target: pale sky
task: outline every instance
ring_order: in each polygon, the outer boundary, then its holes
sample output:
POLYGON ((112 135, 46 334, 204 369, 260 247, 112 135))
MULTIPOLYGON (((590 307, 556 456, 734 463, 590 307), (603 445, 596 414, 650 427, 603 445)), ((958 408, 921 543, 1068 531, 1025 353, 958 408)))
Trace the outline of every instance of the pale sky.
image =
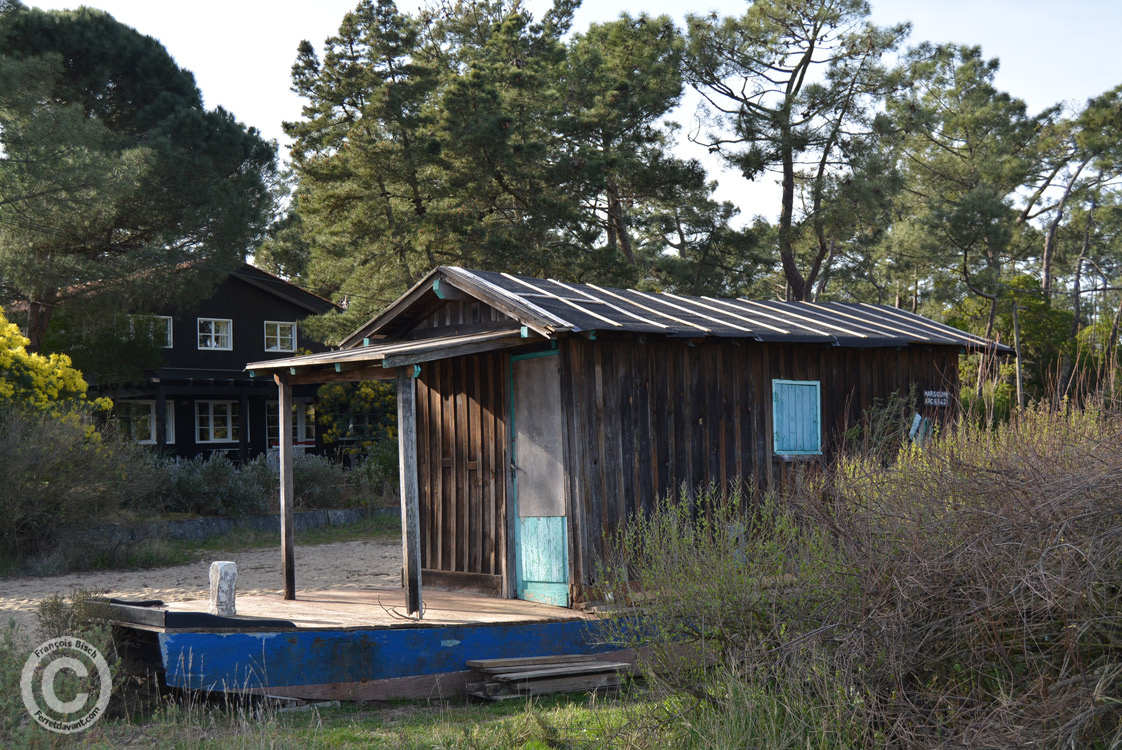
MULTIPOLYGON (((161 41, 180 66, 193 72, 208 108, 220 105, 283 147, 287 144, 280 122, 299 119, 302 101, 290 91, 290 70, 300 41, 307 38, 319 51, 325 39, 336 32, 344 13, 358 4, 355 0, 94 0, 83 4, 105 10, 121 22, 161 41)), ((1061 101, 1077 104, 1122 82, 1122 63, 1118 62, 1118 36, 1122 29, 1122 2, 1114 0, 1018 0, 872 0, 874 22, 884 25, 912 21, 911 45, 926 41, 982 45, 984 55, 1002 61, 996 85, 1025 100, 1034 112, 1061 101)), ((740 15, 747 4, 730 0, 703 0, 694 4, 664 0, 630 3, 619 0, 587 0, 576 16, 574 30, 580 31, 592 22, 611 20, 623 12, 671 15, 680 25, 686 12, 714 10, 723 15, 740 15)), ((739 205, 744 220, 758 213, 773 218, 779 211, 771 176, 754 186, 733 173, 722 172, 702 148, 684 143, 678 153, 703 161, 720 184, 719 197, 739 205)), ((72 8, 84 3, 68 0, 24 0, 26 4, 43 8, 72 8)), ((694 105, 689 103, 674 118, 689 130, 694 105)), ((537 16, 550 5, 549 0, 528 0, 537 16)), ((402 10, 418 7, 417 0, 398 0, 402 10)))

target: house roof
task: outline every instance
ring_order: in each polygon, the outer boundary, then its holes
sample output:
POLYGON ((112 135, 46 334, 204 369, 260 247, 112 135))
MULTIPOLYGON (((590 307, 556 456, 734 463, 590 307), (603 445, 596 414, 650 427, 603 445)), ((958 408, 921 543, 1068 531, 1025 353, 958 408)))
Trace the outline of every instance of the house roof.
MULTIPOLYGON (((320 314, 343 310, 340 306, 327 299, 243 261, 230 271, 223 270, 218 272, 241 280, 268 293, 286 300, 315 314, 320 314)), ((66 288, 62 293, 64 297, 77 297, 112 292, 124 281, 138 278, 142 274, 152 273, 150 269, 124 278, 92 281, 66 288)), ((184 261, 176 266, 175 271, 192 269, 213 271, 218 270, 184 261)), ((28 301, 20 300, 12 303, 7 309, 14 311, 26 312, 28 308, 28 301)))
POLYGON ((242 263, 231 271, 229 275, 308 310, 312 313, 319 314, 342 309, 334 303, 290 282, 269 273, 248 263, 242 263))
POLYGON ((969 351, 1013 352, 1009 347, 892 306, 863 303, 838 303, 788 302, 689 296, 621 289, 443 266, 434 270, 392 305, 342 342, 343 348, 352 348, 385 335, 395 320, 434 295, 443 299, 440 288, 457 290, 496 307, 515 320, 549 339, 561 334, 593 331, 638 333, 691 338, 713 337, 750 339, 763 342, 826 343, 843 347, 883 347, 921 345, 959 346, 969 351))

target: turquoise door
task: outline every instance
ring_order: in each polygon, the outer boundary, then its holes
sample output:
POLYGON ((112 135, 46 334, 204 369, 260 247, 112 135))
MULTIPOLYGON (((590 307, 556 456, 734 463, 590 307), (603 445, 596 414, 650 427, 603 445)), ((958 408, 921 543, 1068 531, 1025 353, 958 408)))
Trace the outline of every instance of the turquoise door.
POLYGON ((556 350, 511 357, 511 423, 510 427, 515 527, 515 548, 516 588, 518 598, 562 606, 569 605, 569 570, 567 524, 565 506, 559 363, 556 350))

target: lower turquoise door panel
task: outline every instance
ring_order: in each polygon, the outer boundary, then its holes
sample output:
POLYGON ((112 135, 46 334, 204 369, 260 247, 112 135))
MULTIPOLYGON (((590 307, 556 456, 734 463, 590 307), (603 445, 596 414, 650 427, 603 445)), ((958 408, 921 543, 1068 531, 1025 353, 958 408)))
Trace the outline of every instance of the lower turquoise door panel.
POLYGON ((519 518, 518 535, 518 597, 524 599, 565 607, 569 605, 566 517, 535 516, 519 518))

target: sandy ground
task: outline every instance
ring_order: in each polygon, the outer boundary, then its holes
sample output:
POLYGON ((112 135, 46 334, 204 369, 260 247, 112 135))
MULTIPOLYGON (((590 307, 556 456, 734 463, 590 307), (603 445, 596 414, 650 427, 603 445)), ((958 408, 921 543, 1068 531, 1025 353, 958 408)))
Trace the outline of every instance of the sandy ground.
MULTIPOLYGON (((236 553, 223 552, 191 564, 143 570, 100 571, 43 577, 0 578, 0 625, 14 617, 24 634, 34 636, 36 627, 35 608, 39 601, 56 593, 64 594, 77 587, 112 597, 172 601, 206 598, 209 587, 209 564, 216 560, 233 560, 238 566, 237 594, 259 594, 279 592, 282 587, 280 550, 271 548, 259 548, 236 553)), ((351 589, 400 586, 402 551, 400 543, 382 543, 370 541, 356 541, 329 544, 297 546, 295 556, 297 590, 351 589)))

